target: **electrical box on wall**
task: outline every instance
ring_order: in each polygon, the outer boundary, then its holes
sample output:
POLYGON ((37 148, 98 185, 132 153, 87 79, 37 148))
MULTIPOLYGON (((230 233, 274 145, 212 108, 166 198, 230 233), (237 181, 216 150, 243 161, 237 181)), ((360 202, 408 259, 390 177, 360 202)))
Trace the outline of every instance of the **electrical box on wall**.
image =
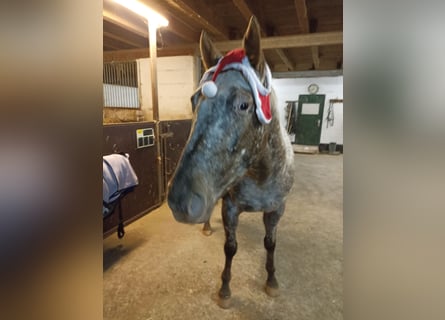
POLYGON ((153 146, 155 141, 154 133, 153 128, 147 128, 145 129, 138 129, 136 130, 137 142, 137 148, 143 148, 151 146, 153 146))

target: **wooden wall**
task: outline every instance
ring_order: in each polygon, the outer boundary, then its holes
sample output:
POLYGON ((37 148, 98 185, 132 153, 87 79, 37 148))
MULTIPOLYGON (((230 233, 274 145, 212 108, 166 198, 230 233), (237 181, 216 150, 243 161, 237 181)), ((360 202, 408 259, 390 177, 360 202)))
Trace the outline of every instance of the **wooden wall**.
MULTIPOLYGON (((197 58, 192 56, 178 56, 176 57, 161 57, 157 59, 158 80, 159 114, 161 120, 169 120, 192 119, 192 114, 190 98, 197 86, 199 79, 199 64, 197 58)), ((152 113, 150 63, 150 59, 146 58, 137 60, 139 69, 141 94, 142 110, 146 120, 152 120, 152 113)))
MULTIPOLYGON (((190 98, 198 84, 200 76, 200 62, 196 56, 177 56, 175 57, 161 57, 157 58, 158 79, 158 90, 159 110, 160 120, 176 120, 191 119, 192 117, 190 98)), ((141 105, 141 109, 107 108, 103 109, 103 124, 149 121, 153 121, 150 63, 150 58, 136 59, 138 65, 139 91, 141 105)))

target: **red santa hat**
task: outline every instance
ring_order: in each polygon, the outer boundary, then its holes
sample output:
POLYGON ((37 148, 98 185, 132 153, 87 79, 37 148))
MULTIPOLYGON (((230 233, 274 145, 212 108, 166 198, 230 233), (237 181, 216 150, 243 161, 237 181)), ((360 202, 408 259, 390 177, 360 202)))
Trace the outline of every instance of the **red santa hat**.
POLYGON ((236 49, 229 52, 223 57, 219 61, 216 66, 208 69, 201 80, 201 91, 203 95, 209 98, 215 97, 218 90, 215 81, 220 72, 232 69, 240 71, 246 79, 251 89, 255 101, 257 117, 262 124, 269 124, 272 118, 270 103, 271 81, 272 78, 270 70, 267 64, 265 64, 265 71, 266 75, 265 80, 265 84, 263 85, 251 65, 245 53, 245 49, 236 49), (211 74, 211 80, 209 80, 211 74))

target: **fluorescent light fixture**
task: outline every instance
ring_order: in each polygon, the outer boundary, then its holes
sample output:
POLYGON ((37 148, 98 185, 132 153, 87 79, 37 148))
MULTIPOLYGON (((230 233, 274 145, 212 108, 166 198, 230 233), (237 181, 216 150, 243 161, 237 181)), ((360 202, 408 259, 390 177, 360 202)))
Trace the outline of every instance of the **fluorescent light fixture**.
POLYGON ((137 14, 142 16, 147 19, 149 24, 154 24, 158 27, 163 27, 168 26, 169 22, 167 19, 141 2, 134 0, 113 0, 116 2, 137 14))

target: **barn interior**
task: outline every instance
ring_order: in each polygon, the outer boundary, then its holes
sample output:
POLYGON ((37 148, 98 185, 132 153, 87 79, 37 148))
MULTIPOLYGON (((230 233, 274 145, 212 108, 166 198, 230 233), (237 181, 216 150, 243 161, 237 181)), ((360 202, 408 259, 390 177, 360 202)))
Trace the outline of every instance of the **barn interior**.
POLYGON ((278 0, 274 1, 236 0, 201 1, 197 0, 144 0, 138 1, 155 12, 145 15, 127 8, 130 1, 103 0, 103 156, 119 153, 126 154, 138 178, 138 184, 118 199, 110 213, 103 217, 103 319, 343 319, 342 267, 343 207, 343 2, 335 0, 278 0), (295 183, 287 202, 285 213, 278 227, 278 238, 275 256, 277 277, 281 288, 279 297, 271 298, 264 291, 266 252, 263 245, 264 227, 260 213, 242 213, 237 233, 239 246, 232 270, 232 304, 229 310, 220 309, 215 300, 224 263, 224 228, 222 223, 220 202, 214 209, 211 222, 215 232, 206 237, 201 231, 202 225, 184 225, 175 221, 166 201, 168 183, 172 178, 191 130, 193 115, 190 100, 205 70, 200 58, 199 43, 201 31, 205 30, 221 52, 225 53, 240 46, 244 32, 252 15, 257 18, 261 28, 261 41, 265 58, 271 70, 280 120, 287 130, 295 155, 295 183), (157 13, 168 22, 160 21, 157 13))

